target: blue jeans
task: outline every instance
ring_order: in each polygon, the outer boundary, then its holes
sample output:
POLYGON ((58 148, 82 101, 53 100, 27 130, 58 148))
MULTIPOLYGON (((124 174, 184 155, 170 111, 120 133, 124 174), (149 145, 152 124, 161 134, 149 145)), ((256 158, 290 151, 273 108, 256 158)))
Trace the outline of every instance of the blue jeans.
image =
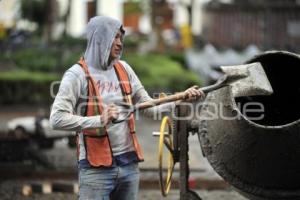
POLYGON ((132 163, 124 166, 119 166, 95 168, 79 169, 79 200, 138 200, 139 176, 139 172, 138 163, 132 163))

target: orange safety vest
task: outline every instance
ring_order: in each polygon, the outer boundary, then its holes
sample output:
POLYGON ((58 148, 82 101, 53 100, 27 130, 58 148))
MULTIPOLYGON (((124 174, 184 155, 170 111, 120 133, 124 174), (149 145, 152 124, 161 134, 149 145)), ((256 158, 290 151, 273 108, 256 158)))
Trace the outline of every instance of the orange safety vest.
MULTIPOLYGON (((89 162, 91 166, 95 167, 106 166, 111 166, 113 162, 113 156, 111 147, 106 127, 99 127, 101 128, 89 129, 83 130, 84 143, 86 151, 86 157, 89 162)), ((87 65, 84 60, 84 58, 81 58, 78 63, 82 68, 86 75, 88 83, 88 96, 86 112, 86 116, 90 116, 101 115, 103 110, 102 101, 99 91, 94 80, 91 76, 88 69, 87 65)), ((120 85, 123 96, 126 103, 132 105, 132 95, 131 97, 132 90, 127 72, 124 67, 119 61, 114 66, 120 85)), ((143 154, 135 133, 135 123, 134 116, 132 113, 128 121, 130 133, 134 146, 136 154, 139 160, 139 161, 143 161, 143 154)))

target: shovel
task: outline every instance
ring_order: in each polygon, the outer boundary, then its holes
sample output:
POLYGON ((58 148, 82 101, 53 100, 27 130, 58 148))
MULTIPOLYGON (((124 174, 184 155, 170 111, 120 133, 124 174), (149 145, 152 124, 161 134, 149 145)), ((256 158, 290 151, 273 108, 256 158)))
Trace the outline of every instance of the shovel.
MULTIPOLYGON (((221 69, 224 74, 215 84, 208 86, 200 88, 204 93, 208 93, 226 86, 231 86, 232 93, 234 97, 248 96, 263 95, 271 95, 273 92, 273 90, 265 72, 262 66, 258 61, 254 63, 234 66, 221 66, 221 69)), ((180 100, 185 100, 187 97, 184 92, 173 94, 162 98, 156 99, 138 104, 134 105, 122 105, 127 107, 126 112, 126 116, 122 119, 113 120, 113 123, 118 123, 122 122, 128 118, 131 114, 137 110, 141 110, 160 105, 165 103, 172 102, 180 100)))

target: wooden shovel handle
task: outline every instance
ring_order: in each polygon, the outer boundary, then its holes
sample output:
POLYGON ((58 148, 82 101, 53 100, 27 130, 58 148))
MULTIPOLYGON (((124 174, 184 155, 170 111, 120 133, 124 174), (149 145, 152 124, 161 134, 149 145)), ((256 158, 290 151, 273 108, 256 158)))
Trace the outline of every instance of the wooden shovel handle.
POLYGON ((178 100, 182 100, 186 98, 186 96, 184 92, 181 92, 176 94, 167 96, 159 99, 156 99, 149 101, 138 104, 135 106, 135 110, 140 110, 145 109, 156 106, 162 104, 170 102, 173 102, 178 100))
MULTIPOLYGON (((112 120, 114 124, 123 122, 124 121, 129 118, 130 115, 137 110, 141 110, 156 106, 160 105, 165 103, 172 102, 179 100, 184 100, 188 97, 187 96, 184 91, 176 94, 167 96, 162 98, 156 99, 138 104, 137 105, 128 107, 129 111, 126 116, 121 119, 112 120)), ((205 94, 217 89, 218 89, 227 85, 226 80, 227 82, 227 77, 225 74, 223 77, 218 80, 218 82, 212 85, 200 88, 199 90, 202 90, 205 94)))
MULTIPOLYGON (((183 100, 187 98, 186 94, 183 92, 181 92, 176 94, 167 96, 162 98, 156 99, 138 104, 134 107, 134 110, 140 110, 145 109, 169 102, 173 102, 179 100, 183 100)), ((227 76, 223 76, 218 82, 212 85, 200 88, 204 93, 208 93, 212 91, 220 88, 226 86, 227 76)))

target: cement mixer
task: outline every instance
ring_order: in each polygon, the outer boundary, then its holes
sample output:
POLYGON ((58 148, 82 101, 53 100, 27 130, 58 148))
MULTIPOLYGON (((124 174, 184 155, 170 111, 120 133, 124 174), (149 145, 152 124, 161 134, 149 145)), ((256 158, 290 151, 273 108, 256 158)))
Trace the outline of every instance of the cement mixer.
POLYGON ((170 152, 170 159, 166 181, 162 175, 162 169, 160 165, 160 182, 162 193, 165 197, 169 189, 172 177, 172 173, 175 163, 180 163, 180 200, 195 199, 201 199, 197 194, 189 189, 188 184, 189 169, 188 160, 188 137, 191 132, 198 134, 202 151, 216 172, 243 195, 251 199, 265 200, 270 199, 280 199, 293 200, 300 199, 300 82, 300 57, 293 53, 277 51, 272 51, 261 54, 246 62, 245 64, 257 63, 261 64, 273 88, 273 95, 258 95, 244 96, 234 95, 232 85, 229 85, 210 91, 204 101, 195 102, 192 107, 184 104, 177 106, 175 113, 163 120, 160 132, 160 143, 166 145, 170 152))

